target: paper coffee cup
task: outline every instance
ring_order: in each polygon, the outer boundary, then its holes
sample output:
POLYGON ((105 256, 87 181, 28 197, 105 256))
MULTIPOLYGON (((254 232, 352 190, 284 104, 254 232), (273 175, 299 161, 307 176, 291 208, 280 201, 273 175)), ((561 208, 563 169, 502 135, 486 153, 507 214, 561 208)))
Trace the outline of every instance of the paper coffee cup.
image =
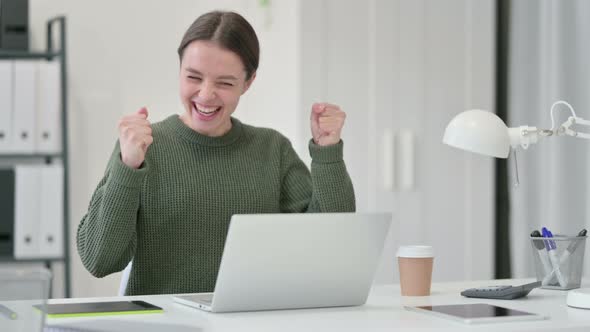
POLYGON ((434 256, 433 248, 430 246, 413 245, 411 246, 400 246, 397 253, 399 267, 401 292, 402 296, 426 296, 430 295, 431 282, 434 256))

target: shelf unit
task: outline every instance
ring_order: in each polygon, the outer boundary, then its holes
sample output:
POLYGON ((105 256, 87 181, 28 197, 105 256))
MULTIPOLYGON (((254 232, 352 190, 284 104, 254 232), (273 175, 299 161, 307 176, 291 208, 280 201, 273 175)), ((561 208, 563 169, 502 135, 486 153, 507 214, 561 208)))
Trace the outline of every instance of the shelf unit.
POLYGON ((0 159, 23 160, 39 159, 41 162, 50 163, 57 159, 61 160, 64 172, 63 195, 63 238, 64 254, 62 258, 41 259, 15 259, 14 257, 0 256, 0 262, 5 263, 39 263, 43 262, 50 267, 52 262, 62 261, 64 265, 64 287, 65 297, 71 297, 71 284, 70 280, 71 270, 69 243, 69 175, 68 148, 67 94, 66 37, 66 18, 63 16, 58 16, 47 21, 46 28, 46 48, 45 52, 16 51, 8 50, 0 50, 0 59, 43 59, 50 60, 57 59, 60 63, 61 99, 61 153, 44 154, 40 153, 24 154, 0 154, 0 159), (54 37, 56 33, 59 37, 57 48, 56 47, 54 37))

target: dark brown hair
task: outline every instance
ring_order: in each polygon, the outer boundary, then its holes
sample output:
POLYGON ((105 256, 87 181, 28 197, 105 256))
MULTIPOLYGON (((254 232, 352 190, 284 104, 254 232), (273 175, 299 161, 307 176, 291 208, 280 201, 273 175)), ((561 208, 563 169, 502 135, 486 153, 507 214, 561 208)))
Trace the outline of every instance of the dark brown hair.
POLYGON ((212 11, 198 17, 191 25, 185 33, 178 49, 178 54, 181 61, 186 47, 192 42, 198 40, 213 41, 223 48, 233 52, 239 56, 246 70, 246 80, 250 79, 258 67, 259 61, 259 44, 258 39, 254 30, 244 17, 234 12, 220 11, 212 11))

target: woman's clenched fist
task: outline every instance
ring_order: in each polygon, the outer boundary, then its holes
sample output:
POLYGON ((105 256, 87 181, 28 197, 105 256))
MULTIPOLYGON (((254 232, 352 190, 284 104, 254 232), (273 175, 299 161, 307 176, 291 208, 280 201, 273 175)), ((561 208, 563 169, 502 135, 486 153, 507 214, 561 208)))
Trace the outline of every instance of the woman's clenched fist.
POLYGON ((342 129, 345 121, 346 115, 344 111, 342 111, 338 105, 326 103, 315 103, 312 105, 311 120, 311 126, 312 136, 315 143, 322 146, 326 146, 336 144, 340 142, 342 129))
POLYGON ((151 123, 147 120, 148 114, 147 108, 143 107, 135 113, 122 117, 119 121, 118 125, 121 156, 122 162, 131 168, 138 169, 144 161, 147 150, 153 141, 151 123))

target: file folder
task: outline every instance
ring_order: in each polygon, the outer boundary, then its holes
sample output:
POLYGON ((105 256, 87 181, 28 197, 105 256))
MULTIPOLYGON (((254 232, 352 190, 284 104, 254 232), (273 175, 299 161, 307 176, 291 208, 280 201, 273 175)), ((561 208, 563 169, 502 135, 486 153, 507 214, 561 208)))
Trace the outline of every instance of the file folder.
POLYGON ((12 144, 14 153, 30 153, 34 152, 35 146, 34 140, 35 127, 36 89, 37 61, 27 60, 16 60, 14 63, 14 80, 13 123, 12 144))
POLYGON ((61 164, 56 165, 46 166, 40 169, 41 173, 40 204, 40 216, 39 223, 40 237, 39 256, 43 258, 63 258, 63 188, 64 170, 61 164))
POLYGON ((61 105, 60 100, 61 96, 60 71, 60 64, 56 61, 40 61, 38 68, 38 84, 37 115, 36 136, 35 141, 37 146, 36 151, 42 153, 61 153, 61 144, 60 113, 61 105))
POLYGON ((12 122, 13 104, 13 61, 0 60, 0 154, 9 152, 11 146, 12 134, 11 130, 13 121, 12 122))
POLYGON ((39 166, 31 165, 17 165, 15 168, 15 197, 14 240, 14 255, 16 259, 38 258, 40 246, 39 237, 40 199, 41 172, 39 166))

